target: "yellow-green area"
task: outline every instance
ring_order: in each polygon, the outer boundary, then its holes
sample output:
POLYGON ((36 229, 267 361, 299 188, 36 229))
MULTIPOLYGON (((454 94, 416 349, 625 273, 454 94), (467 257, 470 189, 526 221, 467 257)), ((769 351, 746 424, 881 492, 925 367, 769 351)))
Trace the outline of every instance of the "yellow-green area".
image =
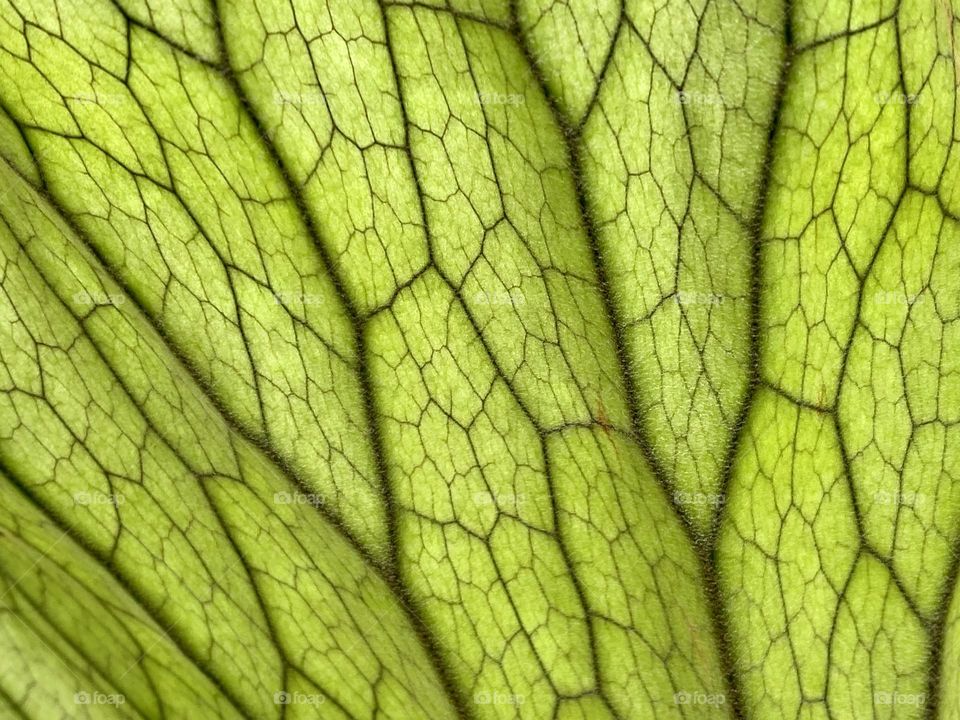
POLYGON ((0 0, 0 718, 416 718, 627 719, 960 718, 960 151, 957 0, 511 0, 0 0))

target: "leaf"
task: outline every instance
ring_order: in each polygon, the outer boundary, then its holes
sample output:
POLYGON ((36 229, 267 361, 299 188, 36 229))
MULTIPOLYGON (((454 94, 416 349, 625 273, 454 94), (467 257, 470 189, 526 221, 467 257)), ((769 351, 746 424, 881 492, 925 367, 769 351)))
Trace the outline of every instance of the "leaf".
POLYGON ((742 639, 740 663, 756 670, 742 674, 746 711, 758 717, 825 710, 850 717, 957 717, 955 641, 948 608, 957 583, 958 472, 955 352, 951 352, 958 318, 956 168, 946 155, 925 140, 943 120, 937 105, 954 95, 954 11, 945 4, 906 3, 899 8, 862 8, 848 19, 814 21, 810 14, 796 13, 763 227, 760 378, 738 452, 718 550, 733 633, 742 639), (796 669, 774 686, 763 679, 784 666, 796 669))
POLYGON ((177 0, 6 0, 0 7, 0 368, 0 578, 0 717, 501 717, 505 718, 830 717, 960 718, 958 575, 957 335, 959 311, 955 13, 948 0, 889 3, 581 2, 177 0))

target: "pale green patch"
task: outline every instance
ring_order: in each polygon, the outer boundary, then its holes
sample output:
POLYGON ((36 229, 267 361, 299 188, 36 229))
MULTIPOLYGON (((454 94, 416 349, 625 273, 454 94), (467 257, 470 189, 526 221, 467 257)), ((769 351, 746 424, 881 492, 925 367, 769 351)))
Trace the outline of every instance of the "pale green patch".
POLYGON ((956 4, 952 0, 780 1, 390 0, 0 0, 0 717, 393 718, 960 718, 960 436, 960 148, 956 4))

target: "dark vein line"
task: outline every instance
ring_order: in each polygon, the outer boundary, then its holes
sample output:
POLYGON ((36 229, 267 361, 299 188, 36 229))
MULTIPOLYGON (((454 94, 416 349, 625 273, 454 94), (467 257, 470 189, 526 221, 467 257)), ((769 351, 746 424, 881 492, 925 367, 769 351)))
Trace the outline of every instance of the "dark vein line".
POLYGON ((558 98, 553 95, 523 36, 517 15, 516 0, 511 0, 511 12, 513 20, 513 35, 531 70, 563 135, 573 177, 578 207, 588 241, 598 282, 598 288, 611 329, 618 363, 630 414, 633 437, 649 466, 667 506, 679 523, 697 560, 705 591, 707 610, 711 620, 711 629, 727 688, 726 699, 735 718, 744 718, 738 682, 734 667, 732 648, 728 639, 724 607, 716 572, 716 563, 672 493, 664 471, 643 428, 636 387, 630 375, 626 340, 623 335, 624 323, 613 300, 600 244, 598 226, 590 208, 583 179, 580 149, 582 125, 578 128, 570 125, 560 107, 558 98))
MULTIPOLYGON (((773 169, 773 164, 785 102, 786 90, 795 55, 792 21, 793 2, 788 0, 782 10, 784 17, 784 44, 781 68, 774 95, 773 111, 764 148, 763 168, 755 203, 748 225, 750 233, 750 274, 751 282, 749 300, 750 327, 749 332, 748 382, 724 461, 720 487, 720 492, 726 496, 733 483, 736 455, 744 441, 748 417, 761 382, 762 371, 761 364, 762 355, 761 336, 762 310, 762 266, 763 226, 770 198, 773 169)), ((715 515, 709 534, 714 564, 718 560, 717 536, 726 513, 722 510, 715 515)))
POLYGON ((612 298, 611 286, 606 276, 606 269, 599 243, 599 234, 588 203, 580 169, 582 164, 579 149, 579 133, 570 126, 558 104, 558 100, 552 95, 540 70, 523 39, 518 24, 513 29, 513 36, 528 64, 549 106, 562 135, 573 178, 577 205, 587 239, 597 280, 596 285, 611 331, 618 366, 631 418, 631 437, 640 447, 655 476, 668 504, 673 507, 675 514, 692 540, 694 531, 670 494, 668 485, 665 480, 667 476, 641 428, 639 406, 634 386, 630 380, 626 341, 622 332, 623 324, 612 298))
MULTIPOLYGON (((0 574, 9 584, 8 592, 13 591, 17 597, 15 601, 19 600, 35 615, 49 624, 49 628, 57 637, 57 642, 45 643, 44 638, 33 619, 25 612, 8 604, 8 611, 16 617, 42 641, 75 676, 71 667, 81 672, 91 670, 102 678, 109 687, 117 691, 127 698, 122 692, 123 688, 110 678, 110 669, 95 661, 84 648, 77 643, 59 624, 47 615, 44 611, 26 592, 16 589, 23 578, 16 580, 9 575, 6 568, 0 567, 0 574), (59 643, 63 643, 71 651, 76 654, 86 667, 79 665, 60 649, 59 643)), ((129 697, 130 704, 142 718, 150 718, 150 713, 145 712, 140 699, 129 697)), ((150 676, 143 667, 145 678, 150 679, 150 676)), ((123 625, 123 630, 128 633, 128 628, 123 625)), ((138 642, 131 637, 132 641, 139 646, 138 642)), ((158 705, 162 706, 162 701, 158 699, 158 705)), ((95 682, 97 678, 87 678, 95 682)), ((31 548, 39 553, 38 548, 31 548)), ((161 634, 170 637, 160 630, 161 634)), ((76 688, 79 691, 87 688, 76 688)))
MULTIPOLYGON (((131 56, 130 50, 131 46, 129 28, 138 27, 148 32, 179 52, 194 58, 208 67, 216 67, 216 58, 208 58, 168 36, 156 26, 156 22, 152 16, 145 20, 133 16, 124 3, 117 0, 109 0, 111 5, 127 22, 128 29, 127 36, 127 56, 128 74, 131 56)), ((148 4, 145 4, 148 14, 152 15, 148 4)))
MULTIPOLYGON (((121 373, 115 369, 114 365, 102 352, 97 344, 90 339, 84 324, 84 320, 75 316, 67 304, 56 290, 50 285, 41 269, 37 265, 23 241, 9 228, 12 236, 16 239, 25 259, 30 263, 32 269, 43 281, 48 291, 59 300, 64 310, 76 323, 81 334, 91 340, 90 347, 111 375, 131 405, 139 409, 139 404, 136 399, 134 392, 129 388, 121 373)), ((198 477, 198 483, 202 493, 210 504, 213 514, 221 523, 221 528, 235 550, 238 550, 235 541, 222 520, 220 513, 210 499, 209 494, 197 471, 192 467, 190 462, 176 449, 177 443, 168 438, 167 434, 155 425, 152 419, 146 413, 141 411, 146 427, 155 434, 184 466, 192 474, 198 477)), ((260 592, 244 556, 238 552, 238 557, 248 575, 253 593, 262 609, 263 604, 260 592)), ((201 563, 215 581, 213 569, 208 566, 206 560, 201 557, 201 563)), ((184 530, 177 523, 173 524, 189 543, 189 539, 184 530)), ((46 506, 40 503, 44 513, 50 517, 53 513, 46 506)), ((280 650, 280 646, 275 643, 275 647, 282 659, 283 654, 280 650)), ((85 448, 81 439, 75 437, 75 441, 85 448)), ((0 219, 6 224, 6 219, 0 210, 0 219)), ((102 563, 109 563, 109 557, 101 559, 102 563)), ((173 623, 164 632, 168 637, 172 637, 168 631, 173 623)), ((149 606, 143 606, 152 615, 153 611, 149 610, 149 606)), ((273 630, 267 617, 268 629, 273 630)), ((109 476, 108 472, 101 467, 105 475, 109 476)), ((2 455, 0 455, 0 467, 2 467, 2 455)), ((92 552, 95 558, 98 553, 92 552)), ((21 181, 28 182, 21 177, 21 181)), ((169 515, 164 509, 164 514, 169 515)), ((30 499, 34 499, 31 494, 30 499)))
MULTIPOLYGON (((835 406, 830 406, 820 405, 804 399, 768 380, 761 378, 758 383, 757 391, 761 388, 770 391, 779 397, 800 408, 819 414, 826 415, 830 415, 835 412, 835 406)), ((739 423, 737 427, 742 429, 743 425, 739 423)), ((736 461, 734 456, 731 461, 736 461)))
POLYGON ((67 526, 54 514, 50 513, 31 487, 26 486, 8 464, 5 458, 0 455, 0 474, 6 476, 11 486, 15 488, 59 531, 70 538, 89 558, 92 562, 105 568, 118 583, 137 603, 158 627, 158 631, 168 639, 187 658, 195 665, 235 708, 239 714, 252 720, 256 716, 247 711, 244 703, 223 684, 176 634, 162 629, 162 624, 156 621, 159 615, 157 610, 137 588, 129 583, 111 558, 99 558, 96 550, 83 535, 75 530, 74 526, 67 526))
MULTIPOLYGON (((422 0, 376 0, 383 11, 390 9, 419 8, 434 13, 440 12, 453 16, 454 18, 467 20, 503 30, 509 30, 509 26, 502 22, 482 15, 478 13, 452 7, 448 5, 444 6, 434 5, 422 0)), ((491 6, 496 7, 497 3, 492 3, 491 6)))
POLYGON ((2 683, 0 683, 0 700, 4 701, 6 707, 12 709, 21 720, 32 720, 22 709, 19 703, 14 700, 7 692, 2 683))
MULTIPOLYGON (((787 86, 795 54, 795 43, 793 33, 793 0, 786 0, 783 7, 783 47, 779 75, 774 93, 773 109, 764 150, 762 172, 753 210, 748 222, 750 245, 749 341, 747 366, 748 380, 738 415, 732 427, 732 432, 722 467, 719 490, 722 497, 727 497, 734 482, 737 452, 746 441, 747 422, 756 398, 761 379, 762 265, 762 237, 764 220, 770 200, 774 158, 783 114, 787 86)), ((729 641, 729 627, 726 607, 717 582, 711 583, 711 603, 715 609, 724 667, 730 687, 739 688, 739 679, 733 649, 729 641)), ((717 569, 720 565, 719 531, 726 517, 728 504, 723 502, 718 512, 714 513, 708 535, 710 566, 717 569)), ((734 706, 736 717, 746 717, 741 692, 736 692, 734 706)))
MULTIPOLYGON (((264 140, 263 145, 286 184, 300 216, 312 238, 317 250, 328 270, 328 274, 353 323, 356 341, 362 341, 362 321, 345 291, 322 244, 302 196, 261 123, 230 66, 219 68, 191 52, 181 50, 187 56, 216 71, 232 88, 254 127, 264 140)), ((318 512, 337 529, 393 592, 408 618, 454 707, 462 706, 445 665, 441 662, 435 646, 405 588, 400 584, 392 568, 386 567, 366 549, 342 522, 327 510, 317 507, 318 512)), ((191 363, 184 357, 137 299, 133 296, 134 303, 164 340, 165 344, 233 431, 264 452, 291 482, 306 493, 311 491, 265 440, 254 437, 226 409, 199 378, 191 363)), ((105 272, 120 287, 127 288, 92 242, 88 240, 70 214, 66 213, 50 192, 42 192, 74 233, 97 259, 105 272)), ((358 354, 362 391, 372 433, 378 436, 379 427, 372 420, 372 394, 369 388, 369 379, 362 354, 358 354)), ((154 29, 126 15, 128 21, 163 41, 168 41, 154 29)), ((393 504, 385 482, 381 482, 388 519, 394 514, 389 511, 393 504)), ((374 457, 382 478, 385 471, 382 454, 375 446, 374 457)), ((216 19, 218 36, 226 49, 226 41, 219 12, 216 19)), ((32 157, 38 157, 35 148, 28 143, 32 157)), ((42 187, 46 187, 41 167, 42 187)), ((1 100, 0 105, 13 118, 1 100)))
MULTIPOLYGON (((299 189, 286 169, 230 67, 216 68, 189 51, 186 55, 217 71, 220 76, 231 85, 243 109, 264 141, 263 145, 289 189, 301 219, 314 239, 316 248, 327 268, 329 276, 353 323, 356 339, 361 339, 362 322, 336 274, 316 231, 299 189)), ((327 521, 332 524, 394 594, 417 635, 447 694, 456 708, 459 701, 445 665, 441 662, 433 642, 404 587, 400 584, 392 568, 386 567, 355 537, 339 518, 323 508, 313 506, 327 521)), ((163 339, 166 347, 177 359, 231 429, 267 455, 275 466, 297 487, 306 492, 313 490, 301 481, 299 477, 277 454, 266 440, 251 435, 208 389, 196 373, 192 365, 179 351, 136 298, 132 295, 133 302, 163 339)), ((100 263, 104 272, 120 287, 130 290, 117 276, 93 243, 89 241, 74 220, 49 193, 43 193, 71 229, 100 263)), ((369 384, 363 385, 366 369, 362 354, 358 355, 361 379, 362 394, 369 414, 372 400, 369 384)), ((374 456, 380 471, 384 472, 382 455, 374 447, 374 456)), ((392 517, 389 508, 393 504, 389 494, 385 494, 384 500, 388 508, 387 517, 392 517)), ((218 13, 217 18, 218 36, 226 46, 218 13)), ((165 43, 165 38, 152 28, 143 28, 165 43)), ((368 423, 372 433, 378 434, 379 427, 371 419, 368 423)), ((36 150, 28 143, 31 154, 36 157, 36 150)), ((381 483, 382 493, 387 490, 386 483, 381 483)), ((137 21, 127 17, 129 22, 139 26, 137 21)))
MULTIPOLYGON (((396 85, 397 95, 403 121, 404 149, 416 187, 420 213, 423 221, 430 262, 454 295, 458 296, 457 289, 439 268, 434 257, 427 211, 424 200, 423 185, 413 153, 410 138, 410 128, 412 124, 406 105, 405 97, 401 87, 401 77, 391 30, 391 24, 388 16, 389 8, 388 4, 381 4, 381 13, 386 41, 386 47, 396 85)), ((509 376, 501 367, 496 355, 490 347, 475 318, 463 302, 464 313, 488 359, 492 364, 495 374, 500 377, 539 436, 546 469, 548 462, 545 447, 545 441, 539 423, 531 409, 526 405, 509 376)), ((548 682, 553 688, 553 680, 521 618, 512 593, 507 590, 507 596, 517 622, 527 636, 531 650, 537 658, 539 663, 548 682)), ((461 19, 454 16, 455 23, 461 19)), ((467 717, 465 709, 461 712, 467 717)))
MULTIPOLYGON (((595 693, 614 718, 620 717, 616 711, 601 680, 600 674, 598 642, 594 625, 594 615, 588 602, 583 583, 575 569, 573 558, 563 532, 552 465, 547 441, 548 433, 531 410, 527 408, 520 392, 500 365, 493 350, 488 344, 478 323, 469 308, 463 303, 465 312, 491 363, 510 391, 536 431, 544 464, 544 475, 547 483, 551 514, 555 531, 552 536, 556 543, 570 577, 581 608, 584 614, 584 624, 590 649, 595 693)), ((471 54, 462 25, 463 18, 454 17, 458 32, 472 77, 476 80, 471 54)), ((481 103, 480 107, 486 127, 491 128, 487 108, 481 103)), ((493 151, 488 149, 491 164, 497 177, 497 164, 493 151)), ((392 46, 388 40, 395 74, 399 82, 399 69, 395 63, 392 46)), ((549 683, 554 684, 548 668, 543 667, 549 683)), ((410 124, 404 109, 405 127, 410 124)), ((529 632, 531 646, 539 656, 529 632)), ((417 177, 419 196, 423 196, 417 177)))
MULTIPOLYGON (((170 447, 173 452, 197 478, 201 490, 210 505, 215 518, 220 522, 221 528, 237 556, 238 561, 231 568, 240 563, 246 571, 251 588, 263 615, 267 626, 267 634, 273 642, 273 646, 278 652, 278 657, 285 676, 289 661, 285 650, 279 642, 271 617, 267 612, 256 576, 227 527, 219 508, 212 500, 204 482, 202 474, 196 469, 191 467, 191 463, 175 449, 176 443, 169 440, 164 432, 154 424, 148 416, 146 420, 149 428, 170 447)), ((92 343, 93 350, 111 372, 131 403, 136 407, 138 404, 132 392, 127 386, 122 376, 114 369, 112 364, 100 351, 96 343, 92 343)), ((333 702, 339 704, 332 693, 325 692, 333 702)), ((355 626, 361 627, 362 623, 351 616, 355 626)), ((39 268, 34 268, 41 278, 46 282, 39 268)), ((60 297, 48 283, 47 286, 54 295, 60 297)), ((309 551, 301 545, 301 548, 306 555, 310 555, 309 551)), ((28 261, 33 262, 28 252, 26 256, 28 261)), ((77 321, 82 329, 82 321, 77 317, 77 321)), ((165 633, 175 623, 172 623, 165 629, 165 633)), ((338 589, 333 584, 332 586, 339 596, 338 589)), ((305 677, 309 677, 307 673, 303 673, 305 677)))
POLYGON ((358 549, 393 592, 412 626, 451 703, 461 716, 466 716, 465 706, 435 641, 403 581, 398 569, 397 516, 396 502, 389 483, 383 441, 378 423, 364 331, 364 319, 351 299, 321 237, 299 185, 295 180, 267 130, 262 124, 248 95, 231 64, 227 37, 223 27, 223 0, 215 0, 215 30, 223 51, 225 63, 221 73, 235 93, 243 110, 263 140, 262 144, 281 176, 284 183, 324 265, 354 329, 353 341, 358 361, 358 373, 364 406, 364 413, 371 436, 371 446, 382 498, 386 511, 391 567, 384 567, 348 534, 349 541, 358 549))
MULTIPOLYGON (((283 458, 279 456, 266 440, 253 434, 227 409, 205 381, 191 362, 171 339, 163 327, 142 303, 136 294, 119 277, 96 245, 83 230, 72 215, 65 210, 53 193, 46 189, 46 178, 41 168, 41 187, 37 186, 11 166, 11 171, 32 188, 56 211, 57 217, 77 239, 83 249, 88 252, 95 261, 96 269, 111 280, 116 286, 123 289, 140 316, 163 341, 164 348, 175 360, 179 371, 191 378, 204 402, 212 407, 231 432, 241 437, 268 457, 270 461, 291 484, 306 494, 312 493, 314 489, 302 481, 299 476, 283 458)), ((339 518, 324 508, 312 505, 324 520, 334 526, 349 544, 382 573, 386 572, 382 565, 352 534, 339 518)), ((36 157, 36 149, 29 143, 30 152, 36 157)), ((5 106, 0 98, 0 109, 5 106)))
POLYGON ((857 28, 850 28, 837 32, 822 36, 805 44, 796 46, 794 54, 795 56, 829 43, 842 39, 848 39, 857 35, 877 28, 898 16, 899 8, 899 2, 892 14, 880 18, 857 28))
POLYGON ((605 82, 607 74, 610 68, 619 43, 621 35, 625 27, 625 10, 626 0, 621 0, 618 10, 618 15, 615 26, 615 30, 595 81, 592 93, 584 107, 582 115, 577 121, 575 127, 578 133, 582 133, 587 120, 591 117, 593 109, 598 101, 601 89, 605 82))
MULTIPOLYGON (((786 8, 787 20, 786 32, 787 40, 787 56, 783 63, 781 76, 777 91, 774 120, 771 125, 766 147, 766 156, 764 162, 764 171, 751 225, 751 272, 750 313, 749 377, 747 386, 737 419, 733 426, 735 430, 731 439, 723 466, 722 492, 726 492, 733 480, 733 467, 738 449, 745 440, 745 427, 759 387, 765 385, 761 379, 760 364, 761 338, 760 334, 761 288, 760 272, 761 268, 761 238, 762 222, 769 193, 769 188, 771 168, 771 160, 776 143, 776 136, 780 121, 780 117, 783 101, 784 89, 792 58, 798 53, 834 39, 850 35, 852 31, 822 38, 805 46, 796 48, 791 46, 792 38, 790 19, 791 9, 789 2, 786 8)), ((634 388, 629 375, 625 347, 618 322, 617 309, 610 296, 609 287, 606 280, 602 255, 599 245, 595 222, 591 216, 580 174, 579 138, 583 123, 590 116, 589 107, 577 127, 572 127, 563 120, 565 116, 560 109, 555 98, 551 96, 550 92, 523 39, 522 33, 516 20, 515 6, 511 3, 511 10, 515 12, 512 26, 507 30, 514 35, 542 89, 554 115, 557 119, 559 126, 564 130, 576 187, 578 204, 586 228, 594 258, 594 263, 597 269, 600 289, 607 312, 610 317, 614 333, 618 358, 624 378, 624 385, 627 393, 633 427, 631 438, 638 442, 649 462, 658 481, 666 477, 659 465, 655 462, 653 451, 649 444, 640 431, 640 427, 634 388)), ((292 180, 271 142, 267 141, 266 144, 275 164, 279 168, 295 199, 298 211, 304 220, 322 255, 325 263, 341 297, 344 301, 356 332, 358 355, 361 359, 359 363, 361 378, 361 387, 364 400, 364 410, 368 419, 368 424, 375 436, 374 441, 374 453, 377 469, 388 510, 388 535, 390 539, 390 549, 393 554, 394 567, 397 567, 396 518, 392 496, 388 488, 386 473, 386 468, 382 452, 382 442, 379 425, 373 420, 378 416, 372 394, 369 373, 369 359, 364 353, 366 346, 362 328, 363 321, 357 313, 355 307, 349 303, 349 299, 340 284, 322 244, 311 222, 309 213, 303 200, 300 196, 299 188, 292 180)), ((946 586, 945 599, 938 611, 938 617, 934 625, 933 634, 935 640, 942 638, 946 631, 945 625, 949 608, 949 599, 952 593, 959 591, 956 587, 958 578, 960 574, 960 539, 951 558, 948 580, 952 584, 946 586)), ((930 692, 928 696, 930 704, 927 709, 928 717, 932 718, 936 715, 940 674, 936 671, 943 669, 938 667, 943 649, 936 643, 933 649, 934 657, 930 668, 929 681, 930 692)), ((374 567, 374 571, 389 576, 390 572, 389 568, 384 568, 362 548, 359 542, 354 539, 346 529, 342 527, 335 521, 331 520, 339 531, 346 535, 348 541, 357 548, 366 561, 374 567)), ((263 137, 268 137, 261 126, 257 117, 232 72, 228 70, 228 76, 244 108, 248 113, 263 137)), ((725 514, 722 510, 714 516, 710 532, 712 550, 710 551, 711 559, 708 564, 716 567, 717 556, 716 539, 725 514)), ((503 28, 500 24, 489 20, 458 12, 448 8, 438 8, 414 1, 412 5, 427 7, 431 10, 449 12, 458 17, 463 16, 464 19, 489 25, 494 27, 503 28)), ((833 415, 845 468, 849 472, 849 463, 843 443, 839 422, 834 411, 833 415)), ((673 507, 689 536, 692 530, 685 518, 685 514, 676 507, 675 503, 671 501, 673 507)), ((211 398, 214 405, 225 418, 228 426, 237 431, 232 418, 211 398)), ((735 680, 733 676, 733 665, 725 655, 724 664, 731 675, 728 679, 732 687, 735 680)), ((742 708, 739 703, 739 694, 734 694, 734 711, 737 716, 742 716, 742 708)), ((279 465, 283 473, 299 485, 299 481, 289 468, 279 465)), ((217 32, 222 42, 226 43, 220 26, 220 13, 217 12, 217 32)), ((612 43, 606 62, 612 57, 616 40, 620 32, 619 27, 612 43)), ((847 345, 847 350, 844 354, 843 363, 844 368, 855 331, 853 331, 847 345)), ((865 30, 890 20, 889 18, 882 18, 866 27, 858 30, 865 30)), ((719 631, 720 637, 724 639, 721 645, 726 645, 726 629, 724 625, 719 631)), ((722 598, 718 597, 710 599, 711 611, 715 602, 722 603, 722 598)), ((405 592, 401 585, 400 589, 394 588, 401 596, 401 605, 405 605, 402 594, 405 592)), ((76 233, 77 228, 72 225, 72 218, 61 212, 76 233)), ((809 408, 823 412, 831 412, 827 410, 809 404, 809 408)), ((858 299, 858 312, 863 293, 862 285, 858 299)), ((601 84, 598 82, 591 104, 595 98, 601 84)), ((35 157, 34 147, 27 145, 31 155, 35 157)), ((0 697, 9 698, 0 686, 0 697)), ((191 374, 193 370, 188 364, 183 363, 191 374)), ((169 45, 176 46, 169 39, 163 38, 169 45)), ((896 584, 899 580, 891 571, 893 580, 896 584)), ((199 387, 203 388, 202 392, 207 392, 203 384, 199 382, 199 387)), ((239 430, 239 434, 250 439, 243 431, 239 430)), ((715 622, 722 622, 722 618, 714 617, 715 622)), ((857 518, 863 535, 861 519, 857 518)), ((422 195, 418 194, 422 207, 423 199, 422 195)), ((844 373, 842 368, 839 376, 842 380, 844 373)), ((259 447, 263 447, 263 443, 253 442, 259 447)), ((907 602, 912 603, 909 597, 904 593, 907 602)), ((275 457, 272 452, 268 452, 272 460, 275 457)), ((19 708, 11 702, 12 706, 19 712, 19 708)), ((852 474, 848 474, 848 479, 852 482, 852 474)), ((777 387, 769 386, 775 391, 779 391, 777 387)), ((85 241, 86 245, 92 249, 92 245, 85 241)), ((22 132, 20 125, 16 123, 17 128, 22 132)), ((161 337, 166 341, 166 336, 161 333, 161 337)), ((193 56, 193 54, 181 48, 186 53, 193 56)), ((883 557, 878 557, 879 561, 884 562, 883 557)), ((179 354, 175 353, 178 359, 182 361, 179 354)), ((24 488, 20 487, 21 492, 27 492, 24 488)), ((693 541, 693 547, 698 548, 697 544, 693 541)), ((400 77, 395 73, 398 83, 400 77)), ((890 218, 896 215, 896 209, 890 218)), ((876 258, 876 252, 870 266, 876 258)), ((794 398, 793 402, 801 405, 794 398)), ((909 153, 909 143, 906 151, 909 153)), ((126 287, 121 282, 120 287, 126 287)), ((85 237, 78 233, 78 237, 85 237)), ((31 495, 30 500, 35 502, 31 495)), ((417 628, 418 634, 421 628, 417 628)), ((704 577, 710 578, 709 574, 704 577)), ((713 583, 707 582, 708 586, 713 583)), ((456 699, 456 695, 451 696, 456 699)))
POLYGON ((943 668, 951 606, 960 598, 960 534, 958 534, 951 549, 950 563, 946 575, 944 593, 935 616, 928 624, 930 639, 930 650, 927 689, 926 693, 927 705, 925 716, 926 720, 935 720, 941 716, 941 697, 943 678, 943 668))
MULTIPOLYGON (((253 435, 224 407, 216 396, 202 380, 192 365, 142 305, 138 299, 116 275, 94 243, 90 241, 71 215, 66 213, 54 196, 34 188, 58 213, 58 217, 80 241, 97 262, 97 269, 112 280, 117 286, 128 291, 132 306, 136 307, 143 319, 160 337, 166 350, 171 354, 182 373, 190 377, 204 401, 210 404, 229 430, 260 451, 271 465, 295 487, 308 495, 314 490, 304 483, 299 476, 264 440, 253 435)), ((402 587, 398 586, 395 575, 382 565, 350 532, 335 515, 321 507, 311 504, 325 522, 329 523, 362 558, 376 576, 380 578, 393 592, 398 602, 410 620, 414 630, 420 640, 425 641, 430 639, 414 614, 402 587)), ((426 653, 433 663, 430 651, 425 644, 426 653)), ((29 180, 21 177, 30 187, 35 187, 29 180)), ((36 152, 30 145, 31 154, 36 152)), ((11 167, 12 172, 19 174, 11 167)))
MULTIPOLYGON (((294 180, 275 146, 233 68, 229 64, 226 35, 222 26, 222 0, 217 0, 216 31, 228 63, 219 69, 219 74, 237 97, 241 113, 246 116, 261 139, 261 147, 270 157, 291 197, 300 220, 304 225, 323 266, 348 317, 354 332, 351 340, 358 359, 358 366, 362 366, 363 340, 362 331, 362 320, 339 275, 313 220, 299 186, 294 180)), ((371 561, 385 572, 389 572, 390 568, 374 558, 361 541, 338 520, 339 524, 351 543, 369 557, 371 561)), ((382 493, 385 488, 381 448, 371 443, 371 449, 377 469, 382 493)), ((365 412, 369 413, 367 398, 369 394, 369 386, 363 382, 361 376, 361 393, 364 397, 365 412)), ((389 505, 392 499, 386 494, 383 499, 389 505)), ((369 425, 372 417, 367 413, 366 418, 369 425)), ((326 517, 332 518, 332 513, 324 512, 326 517)), ((362 367, 357 372, 362 376, 362 367)))

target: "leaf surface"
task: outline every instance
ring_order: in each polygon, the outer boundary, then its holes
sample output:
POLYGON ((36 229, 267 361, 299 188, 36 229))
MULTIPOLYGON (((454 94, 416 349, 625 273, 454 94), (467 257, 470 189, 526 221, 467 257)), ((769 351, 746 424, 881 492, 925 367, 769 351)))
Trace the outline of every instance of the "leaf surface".
POLYGON ((960 717, 958 577, 957 320, 960 313, 955 14, 947 0, 889 3, 587 2, 179 0, 5 0, 0 6, 0 313, 0 545, 1 716, 21 717, 752 718, 960 717))

